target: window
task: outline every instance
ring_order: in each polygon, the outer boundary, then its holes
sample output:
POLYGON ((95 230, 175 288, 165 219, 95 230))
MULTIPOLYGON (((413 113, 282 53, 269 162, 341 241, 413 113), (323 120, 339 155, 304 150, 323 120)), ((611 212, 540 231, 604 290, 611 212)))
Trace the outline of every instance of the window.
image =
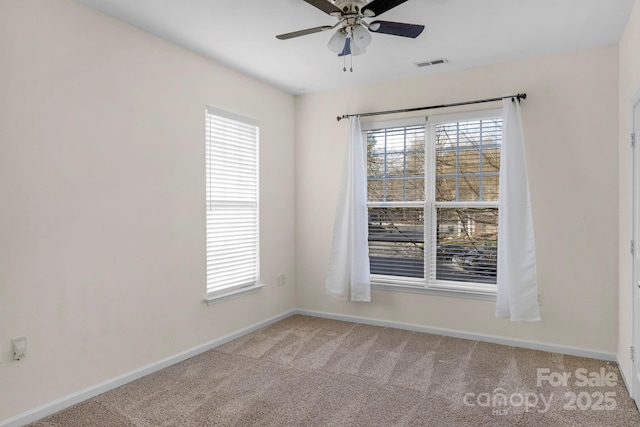
POLYGON ((259 287, 259 277, 258 146, 259 129, 256 122, 227 112, 208 107, 205 114, 206 122, 206 235, 207 269, 207 302, 255 290, 259 287))
POLYGON ((369 229, 369 245, 372 282, 383 287, 395 286, 491 295, 496 291, 500 150, 502 137, 501 109, 463 114, 431 117, 425 122, 409 121, 366 125, 368 189, 369 229))

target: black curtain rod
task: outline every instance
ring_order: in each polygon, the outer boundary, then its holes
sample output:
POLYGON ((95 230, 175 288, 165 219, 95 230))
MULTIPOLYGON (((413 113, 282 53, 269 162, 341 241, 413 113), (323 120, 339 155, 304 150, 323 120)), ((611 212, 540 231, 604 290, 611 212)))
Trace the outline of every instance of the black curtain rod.
POLYGON ((360 117, 391 114, 417 111, 443 108, 467 105, 499 101, 508 98, 517 98, 518 101, 526 99, 528 94, 523 93, 522 94, 510 95, 501 97, 486 99, 454 103, 422 107, 385 111, 364 113, 358 114, 353 114, 338 116, 337 119, 339 121, 346 118, 359 116, 360 117))

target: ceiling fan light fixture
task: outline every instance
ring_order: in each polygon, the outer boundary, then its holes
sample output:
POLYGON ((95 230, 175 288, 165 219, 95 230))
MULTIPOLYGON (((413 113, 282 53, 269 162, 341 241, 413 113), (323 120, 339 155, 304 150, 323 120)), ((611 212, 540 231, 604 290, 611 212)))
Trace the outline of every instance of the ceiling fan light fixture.
POLYGON ((345 46, 346 40, 346 35, 342 29, 340 29, 331 37, 327 45, 330 50, 338 54, 342 52, 345 46))
POLYGON ((362 25, 357 25, 352 32, 352 38, 353 44, 356 48, 361 49, 365 49, 371 42, 372 38, 368 30, 362 25))
POLYGON ((353 40, 350 46, 350 52, 352 56, 358 56, 363 54, 367 52, 366 47, 359 47, 353 40))
POLYGON ((367 52, 365 48, 360 48, 358 47, 353 43, 352 42, 350 35, 346 40, 343 51, 337 56, 341 57, 350 56, 348 55, 356 56, 361 55, 367 52))

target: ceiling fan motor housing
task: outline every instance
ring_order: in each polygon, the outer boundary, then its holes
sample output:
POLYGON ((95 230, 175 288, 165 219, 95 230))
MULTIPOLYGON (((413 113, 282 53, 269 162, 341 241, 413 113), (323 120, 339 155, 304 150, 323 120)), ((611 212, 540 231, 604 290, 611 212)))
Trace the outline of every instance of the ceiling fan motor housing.
POLYGON ((342 12, 339 16, 338 13, 332 14, 333 15, 340 19, 340 23, 344 32, 350 34, 352 34, 355 28, 363 23, 362 19, 366 17, 362 13, 362 7, 366 6, 369 2, 365 0, 331 0, 342 12))
POLYGON ((333 0, 333 3, 341 10, 343 14, 360 14, 362 7, 369 3, 368 1, 362 0, 333 0))

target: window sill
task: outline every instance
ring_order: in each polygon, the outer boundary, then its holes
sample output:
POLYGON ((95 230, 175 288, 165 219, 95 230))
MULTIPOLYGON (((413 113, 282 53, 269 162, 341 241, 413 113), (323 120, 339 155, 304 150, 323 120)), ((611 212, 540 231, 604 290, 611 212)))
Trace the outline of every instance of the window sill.
POLYGON ((242 296, 259 292, 261 288, 265 286, 264 284, 256 284, 250 286, 239 288, 214 292, 209 293, 204 300, 208 306, 219 303, 236 298, 242 296))
POLYGON ((421 287, 391 284, 386 284, 371 282, 371 288, 375 290, 391 291, 408 293, 449 297, 489 301, 496 301, 496 292, 486 292, 470 290, 437 288, 433 287, 421 287))

